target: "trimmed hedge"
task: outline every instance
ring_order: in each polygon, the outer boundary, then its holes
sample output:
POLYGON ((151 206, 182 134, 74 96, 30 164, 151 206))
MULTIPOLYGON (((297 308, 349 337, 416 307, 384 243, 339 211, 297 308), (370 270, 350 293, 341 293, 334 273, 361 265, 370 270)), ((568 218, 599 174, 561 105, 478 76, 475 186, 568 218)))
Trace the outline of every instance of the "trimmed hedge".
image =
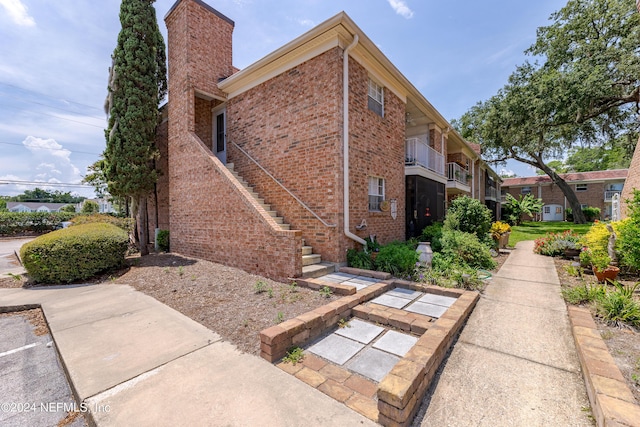
POLYGON ((125 217, 119 217, 111 215, 105 214, 101 214, 97 213, 90 215, 79 215, 75 217, 71 220, 73 226, 92 223, 106 223, 114 225, 120 228, 129 233, 133 232, 134 222, 135 222, 133 218, 125 217))
POLYGON ((0 235, 11 236, 28 233, 35 233, 40 234, 51 231, 61 227, 61 223, 70 220, 77 215, 76 213, 62 212, 0 212, 0 235))
POLYGON ((119 267, 124 264, 129 238, 125 231, 113 225, 104 223, 95 223, 75 226, 49 233, 38 238, 22 246, 20 253, 25 268, 32 279, 38 283, 51 283, 70 282, 89 278, 102 271, 119 267))

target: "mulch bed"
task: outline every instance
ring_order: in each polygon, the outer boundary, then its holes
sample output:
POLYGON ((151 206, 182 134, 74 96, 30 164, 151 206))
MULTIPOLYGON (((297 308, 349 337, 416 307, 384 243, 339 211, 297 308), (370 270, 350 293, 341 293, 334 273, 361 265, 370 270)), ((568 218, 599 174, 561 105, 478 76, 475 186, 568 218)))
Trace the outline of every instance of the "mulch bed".
MULTIPOLYGON (((638 402, 640 402, 640 331, 634 328, 625 326, 620 326, 608 324, 596 316, 592 308, 592 314, 602 337, 609 349, 609 351, 638 402)), ((579 286, 585 283, 589 285, 597 285, 597 279, 589 272, 585 272, 582 278, 570 275, 567 271, 567 266, 573 264, 573 261, 558 258, 554 258, 557 272, 563 288, 579 286)), ((640 280, 638 276, 623 276, 618 278, 621 283, 628 284, 634 284, 640 280)))

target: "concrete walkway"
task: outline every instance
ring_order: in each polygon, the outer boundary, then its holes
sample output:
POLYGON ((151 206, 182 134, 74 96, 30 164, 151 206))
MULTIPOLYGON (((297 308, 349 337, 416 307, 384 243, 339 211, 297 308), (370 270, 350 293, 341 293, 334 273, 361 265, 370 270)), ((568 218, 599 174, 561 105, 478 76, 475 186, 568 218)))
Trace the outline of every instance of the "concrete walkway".
POLYGON ((180 425, 241 426, 356 426, 376 425, 371 421, 256 356, 243 354, 212 331, 152 298, 127 286, 113 285, 89 285, 24 289, 0 289, 0 307, 34 305, 41 305, 76 397, 86 403, 98 426, 176 426, 180 425))
POLYGON ((533 241, 525 241, 518 244, 498 273, 487 287, 459 338, 440 375, 425 398, 414 425, 431 426, 588 426, 594 425, 583 408, 590 408, 568 319, 566 307, 561 295, 559 282, 552 258, 533 254, 533 241))

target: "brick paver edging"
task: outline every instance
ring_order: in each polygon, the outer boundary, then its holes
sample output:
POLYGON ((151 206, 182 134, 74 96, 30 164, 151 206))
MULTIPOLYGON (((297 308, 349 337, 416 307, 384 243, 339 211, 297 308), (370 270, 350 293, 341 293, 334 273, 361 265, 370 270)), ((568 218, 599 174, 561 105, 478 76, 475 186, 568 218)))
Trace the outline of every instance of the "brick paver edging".
POLYGON ((598 426, 640 426, 640 407, 626 383, 598 330, 589 310, 582 307, 568 306, 568 312, 574 338, 591 406, 598 426))
POLYGON ((270 362, 274 362, 285 356, 288 349, 302 344, 319 336, 327 330, 337 325, 340 319, 350 319, 354 307, 378 296, 394 287, 393 282, 387 281, 369 286, 353 295, 346 296, 320 307, 279 324, 266 329, 260 332, 261 348, 261 357, 270 362))
MULTIPOLYGON (((289 281, 294 282, 299 286, 306 287, 314 290, 318 290, 324 287, 328 287, 331 291, 337 295, 352 295, 356 293, 357 289, 355 286, 338 283, 326 282, 316 278, 290 278, 289 281)), ((341 267, 338 271, 345 273, 377 279, 381 281, 390 280, 392 277, 390 273, 347 267, 341 267)))
POLYGON ((385 426, 406 426, 410 425, 418 409, 423 396, 430 385, 438 368, 444 359, 447 352, 479 298, 478 292, 464 291, 452 306, 424 332, 417 342, 409 351, 382 380, 379 384, 377 393, 379 414, 377 422, 385 426))
MULTIPOLYGON (((345 379, 351 378, 351 374, 340 367, 327 367, 325 362, 312 355, 308 355, 300 366, 278 365, 283 369, 338 400, 355 410, 385 426, 406 426, 410 424, 418 409, 422 398, 454 340, 479 299, 477 292, 441 288, 396 279, 378 283, 361 290, 354 295, 347 296, 290 320, 264 330, 260 333, 261 343, 261 356, 272 363, 285 356, 288 349, 313 339, 337 325, 340 319, 348 319, 353 316, 384 325, 390 326, 421 335, 416 343, 377 386, 375 394, 378 400, 376 409, 375 401, 365 397, 369 393, 348 385, 345 379), (375 304, 363 305, 368 301, 395 287, 399 287, 452 297, 457 299, 440 318, 432 322, 424 316, 375 304)), ((369 382, 361 378, 360 386, 369 382)))

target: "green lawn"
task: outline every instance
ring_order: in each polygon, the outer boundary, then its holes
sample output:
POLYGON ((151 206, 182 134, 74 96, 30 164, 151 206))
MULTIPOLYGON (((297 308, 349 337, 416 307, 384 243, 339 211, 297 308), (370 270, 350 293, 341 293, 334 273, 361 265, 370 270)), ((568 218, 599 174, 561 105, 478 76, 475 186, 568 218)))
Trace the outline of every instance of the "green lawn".
POLYGON ((582 235, 586 233, 591 226, 591 223, 585 224, 574 224, 570 222, 525 222, 518 226, 513 226, 512 229, 509 240, 509 246, 513 246, 517 243, 524 240, 534 240, 545 235, 545 234, 553 232, 554 233, 562 232, 566 230, 571 230, 577 234, 582 235))

